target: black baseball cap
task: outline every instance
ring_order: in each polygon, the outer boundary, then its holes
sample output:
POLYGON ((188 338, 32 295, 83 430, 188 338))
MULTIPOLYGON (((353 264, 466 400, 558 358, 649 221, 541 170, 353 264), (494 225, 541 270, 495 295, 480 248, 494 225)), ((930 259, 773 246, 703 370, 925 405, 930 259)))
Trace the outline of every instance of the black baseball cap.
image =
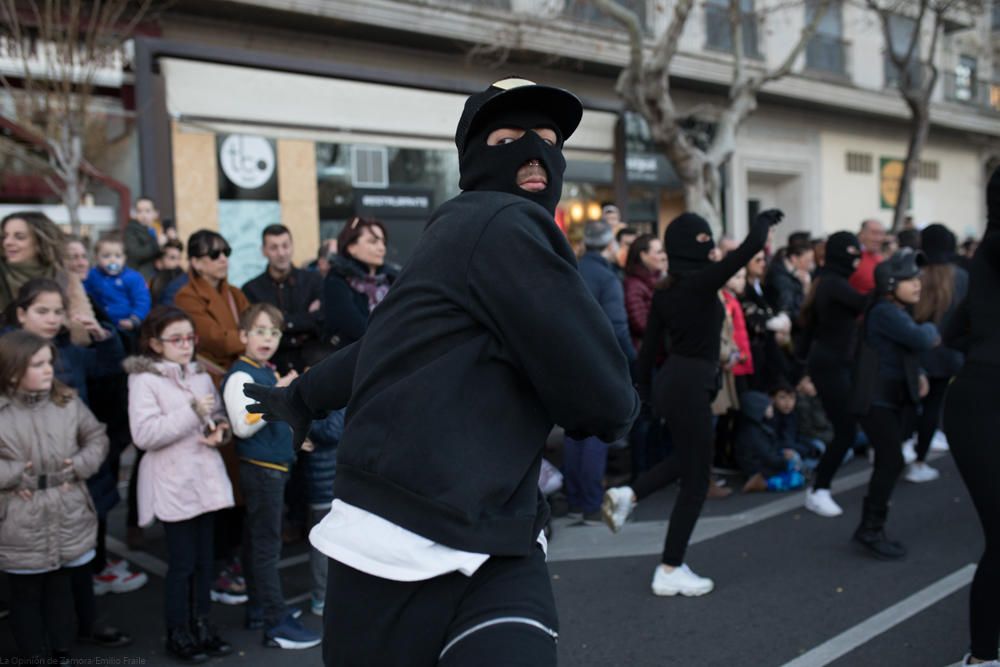
POLYGON ((455 142, 460 155, 464 154, 465 145, 468 138, 474 135, 482 121, 506 110, 522 110, 526 108, 540 111, 551 117, 561 135, 563 141, 567 140, 577 128, 582 117, 583 109, 581 102, 575 95, 564 89, 536 84, 532 81, 517 77, 509 77, 495 82, 484 91, 472 95, 467 99, 456 131, 455 142))

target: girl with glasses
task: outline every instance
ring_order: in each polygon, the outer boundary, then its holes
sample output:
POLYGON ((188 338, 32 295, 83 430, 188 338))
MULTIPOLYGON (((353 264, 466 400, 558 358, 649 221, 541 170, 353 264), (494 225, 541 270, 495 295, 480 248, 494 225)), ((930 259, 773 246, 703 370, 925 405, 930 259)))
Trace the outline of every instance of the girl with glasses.
POLYGON ((208 622, 213 570, 213 528, 215 511, 234 506, 232 489, 219 448, 232 439, 224 408, 211 378, 194 359, 199 340, 192 319, 178 308, 154 307, 141 328, 140 342, 141 355, 127 359, 124 366, 129 373, 129 420, 134 443, 145 453, 139 465, 138 492, 139 525, 146 528, 157 518, 163 525, 167 543, 168 563, 165 586, 166 604, 167 653, 185 662, 203 662, 209 656, 224 656, 233 651, 208 622))

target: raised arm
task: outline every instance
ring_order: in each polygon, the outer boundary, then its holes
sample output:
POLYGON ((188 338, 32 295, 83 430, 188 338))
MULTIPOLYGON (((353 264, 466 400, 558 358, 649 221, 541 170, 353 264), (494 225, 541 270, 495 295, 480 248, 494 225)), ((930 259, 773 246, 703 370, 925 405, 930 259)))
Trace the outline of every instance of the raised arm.
POLYGON ((779 223, 782 219, 784 214, 778 209, 770 209, 759 213, 751 224, 748 234, 738 248, 730 252, 721 260, 708 266, 685 279, 690 287, 701 290, 714 292, 722 288, 725 284, 737 271, 748 263, 753 256, 763 249, 766 243, 770 227, 779 223))

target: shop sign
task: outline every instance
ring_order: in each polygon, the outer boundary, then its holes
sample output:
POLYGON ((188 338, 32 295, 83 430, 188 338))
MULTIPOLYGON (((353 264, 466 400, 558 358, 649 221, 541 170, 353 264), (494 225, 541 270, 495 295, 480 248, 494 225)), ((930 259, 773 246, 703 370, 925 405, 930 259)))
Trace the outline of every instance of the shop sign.
POLYGON ((258 136, 237 134, 222 134, 217 136, 218 160, 221 178, 219 180, 219 199, 256 200, 278 200, 276 153, 273 140, 258 136))
POLYGON ((433 191, 429 189, 392 188, 373 190, 355 189, 355 203, 358 214, 366 217, 385 218, 410 218, 427 219, 433 208, 433 191))
POLYGON ((633 153, 626 156, 625 161, 627 182, 634 184, 645 183, 666 186, 676 180, 676 174, 667 160, 663 155, 652 153, 633 153))

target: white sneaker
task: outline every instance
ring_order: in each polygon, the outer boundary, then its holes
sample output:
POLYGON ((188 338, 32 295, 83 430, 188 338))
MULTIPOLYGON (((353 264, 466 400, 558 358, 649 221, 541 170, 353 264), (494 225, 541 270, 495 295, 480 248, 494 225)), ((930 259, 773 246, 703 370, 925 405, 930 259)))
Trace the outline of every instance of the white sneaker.
POLYGON ((938 430, 935 432, 931 442, 931 451, 943 452, 949 450, 949 444, 946 436, 942 431, 938 430))
POLYGON ((125 593, 134 591, 145 585, 148 581, 148 576, 142 572, 132 572, 127 570, 117 569, 110 565, 99 574, 93 576, 93 588, 95 596, 99 596, 109 593, 125 593))
POLYGON ((940 474, 938 470, 923 462, 915 462, 907 465, 904 477, 907 481, 914 483, 921 483, 933 481, 939 478, 940 474))
POLYGON ((983 667, 1000 667, 1000 660, 991 660, 986 662, 978 663, 970 663, 971 654, 966 654, 966 655, 961 662, 954 666, 955 667, 974 664, 979 665, 983 667))
POLYGON ((806 509, 824 517, 833 517, 840 516, 843 512, 842 508, 833 500, 829 489, 819 489, 817 490, 809 489, 806 493, 804 505, 806 509))
POLYGON ((696 575, 685 563, 668 573, 661 566, 657 566, 654 575, 651 586, 653 594, 659 596, 674 596, 678 594, 685 596, 702 596, 714 590, 714 582, 710 579, 696 575))
POLYGON ((902 451, 904 459, 904 463, 911 464, 917 460, 917 454, 915 450, 915 438, 911 438, 903 442, 902 451))
POLYGON ((610 488, 605 492, 601 507, 602 518, 611 531, 615 533, 619 532, 636 506, 633 490, 628 486, 610 488))

